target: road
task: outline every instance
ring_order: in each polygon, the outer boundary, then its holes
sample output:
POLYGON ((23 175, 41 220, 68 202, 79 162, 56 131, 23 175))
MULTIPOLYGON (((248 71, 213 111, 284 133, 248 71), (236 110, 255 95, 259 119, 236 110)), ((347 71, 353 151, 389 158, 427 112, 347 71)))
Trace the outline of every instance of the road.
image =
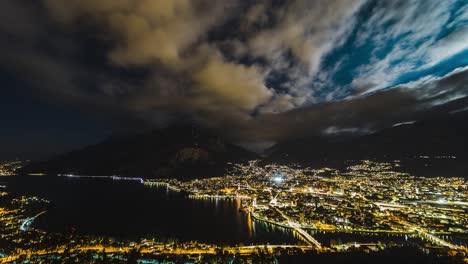
MULTIPOLYGON (((219 248, 215 247, 192 249, 185 249, 181 248, 173 249, 171 245, 155 245, 148 247, 143 247, 138 251, 142 254, 156 254, 154 255, 162 254, 183 255, 196 254, 194 255, 203 254, 216 254, 219 248)), ((222 248, 222 251, 231 254, 235 254, 237 253, 245 255, 255 254, 260 250, 267 249, 270 254, 276 249, 298 248, 304 251, 313 250, 315 248, 311 246, 295 245, 256 245, 254 246, 230 247, 222 248)), ((14 261, 23 256, 30 259, 33 256, 40 256, 56 254, 63 254, 67 250, 65 246, 53 250, 22 251, 21 251, 14 255, 11 255, 7 257, 0 258, 0 263, 9 263, 14 261)), ((101 245, 97 245, 93 246, 81 246, 69 249, 69 253, 78 252, 86 252, 90 251, 97 252, 104 252, 108 254, 115 253, 128 253, 137 248, 131 247, 108 247, 101 245)))
POLYGON ((65 174, 58 174, 58 176, 73 178, 99 178, 103 179, 104 178, 108 178, 114 180, 136 181, 141 182, 139 183, 144 184, 144 179, 139 177, 125 177, 113 175, 111 176, 102 176, 84 175, 65 174))

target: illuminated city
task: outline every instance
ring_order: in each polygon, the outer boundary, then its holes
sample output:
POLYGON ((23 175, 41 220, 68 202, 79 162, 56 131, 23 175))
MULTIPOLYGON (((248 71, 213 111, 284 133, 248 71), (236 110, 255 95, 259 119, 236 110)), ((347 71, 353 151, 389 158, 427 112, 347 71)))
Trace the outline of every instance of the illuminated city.
POLYGON ((23 166, 23 162, 19 161, 0 161, 0 175, 3 176, 11 176, 16 174, 16 170, 21 168, 23 166))
POLYGON ((416 235, 438 246, 442 246, 455 250, 466 251, 466 240, 460 244, 454 244, 439 238, 457 234, 468 234, 468 217, 467 213, 468 203, 467 181, 462 178, 430 178, 416 177, 403 173, 399 173, 391 170, 393 166, 399 166, 398 161, 390 163, 379 163, 365 161, 361 164, 348 167, 348 171, 342 172, 327 168, 316 170, 271 165, 259 166, 253 161, 248 165, 238 165, 236 171, 240 175, 185 182, 172 180, 166 181, 151 180, 145 183, 150 186, 165 184, 170 190, 187 192, 192 199, 243 199, 244 209, 255 219, 295 229, 310 245, 321 249, 321 244, 305 233, 305 229, 333 232, 399 233, 407 235, 416 235))
MULTIPOLYGON (((143 179, 114 176, 83 176, 67 174, 58 177, 82 180, 90 178, 106 178, 116 181, 142 182, 148 188, 164 188, 171 192, 184 193, 188 199, 203 200, 235 200, 238 208, 252 222, 263 222, 292 230, 298 242, 293 244, 263 244, 222 246, 195 241, 175 241, 165 242, 152 238, 144 238, 139 241, 123 241, 105 237, 74 235, 65 236, 46 232, 32 226, 35 219, 48 212, 44 209, 51 202, 36 196, 12 196, 6 187, 2 194, 1 222, 2 244, 7 246, 0 251, 2 263, 25 259, 47 260, 67 258, 74 256, 78 259, 85 259, 87 251, 93 253, 98 260, 104 257, 100 252, 105 252, 106 259, 127 260, 134 254, 146 259, 160 259, 163 255, 167 260, 179 255, 196 260, 202 258, 209 259, 222 253, 227 260, 231 256, 252 256, 261 252, 270 256, 305 254, 309 252, 325 254, 338 254, 348 252, 377 252, 405 246, 416 243, 421 252, 435 252, 441 256, 450 256, 460 260, 467 258, 468 208, 468 182, 462 178, 425 178, 394 171, 400 165, 398 160, 386 163, 380 163, 364 160, 341 171, 332 168, 312 169, 296 165, 290 166, 269 164, 264 165, 257 161, 234 165, 228 176, 182 181, 170 179, 143 179), (320 241, 313 236, 321 232, 339 236, 344 234, 389 235, 395 238, 382 240, 377 235, 372 242, 359 241, 359 235, 352 242, 328 243, 324 240, 320 241)), ((250 230, 253 223, 248 223, 250 230)))
POLYGON ((0 260, 0 264, 108 263, 113 264, 286 264, 290 263, 363 264, 468 264, 468 0, 12 0, 0 0, 0 260))

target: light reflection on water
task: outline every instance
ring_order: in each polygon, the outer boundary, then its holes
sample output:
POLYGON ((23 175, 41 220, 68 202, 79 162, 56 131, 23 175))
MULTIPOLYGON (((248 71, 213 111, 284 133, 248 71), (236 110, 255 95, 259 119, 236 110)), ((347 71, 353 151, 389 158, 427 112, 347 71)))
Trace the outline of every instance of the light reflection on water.
MULTIPOLYGON (((103 235, 127 239, 135 239, 153 237, 161 239, 176 239, 182 241, 195 240, 208 243, 233 244, 305 244, 301 237, 293 230, 276 225, 252 219, 249 214, 240 212, 241 201, 236 199, 228 200, 217 199, 205 200, 189 199, 181 194, 170 191, 163 187, 151 188, 135 183, 90 179, 68 179, 60 177, 3 177, 8 189, 19 194, 35 195, 49 199, 51 203, 47 213, 36 220, 35 226, 51 232, 69 232, 71 227, 75 227, 81 234, 98 235, 103 235)), ((417 239, 411 236, 353 233, 328 233, 311 230, 311 235, 325 245, 334 243, 390 241, 401 242, 407 241, 421 243, 417 239)), ((448 236, 448 241, 456 241, 460 238, 448 236)))
POLYGON ((297 244, 297 239, 289 233, 269 225, 257 223, 250 218, 248 214, 240 212, 240 201, 215 199, 211 200, 199 200, 189 199, 182 194, 170 191, 163 187, 159 188, 149 188, 136 182, 114 181, 106 179, 76 179, 61 177, 16 177, 7 179, 9 190, 22 195, 34 195, 45 198, 51 201, 47 213, 34 221, 33 226, 51 232, 68 233, 72 229, 81 234, 109 236, 117 238, 137 240, 141 238, 155 238, 161 240, 173 239, 181 241, 197 240, 201 242, 231 245, 240 244, 248 245, 253 244, 297 244))

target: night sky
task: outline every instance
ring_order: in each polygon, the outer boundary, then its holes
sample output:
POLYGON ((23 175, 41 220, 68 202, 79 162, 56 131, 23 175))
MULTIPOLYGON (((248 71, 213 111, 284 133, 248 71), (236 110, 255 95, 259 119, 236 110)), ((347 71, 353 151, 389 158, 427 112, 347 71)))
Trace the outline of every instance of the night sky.
POLYGON ((464 0, 314 0, 266 0, 252 1, 216 0, 1 0, 0 5, 0 79, 2 93, 0 97, 0 158, 30 157, 39 158, 100 141, 110 136, 178 123, 193 123, 212 129, 233 142, 248 146, 267 146, 281 140, 308 135, 366 134, 401 123, 418 121, 436 114, 453 114, 468 110, 468 2, 464 0))

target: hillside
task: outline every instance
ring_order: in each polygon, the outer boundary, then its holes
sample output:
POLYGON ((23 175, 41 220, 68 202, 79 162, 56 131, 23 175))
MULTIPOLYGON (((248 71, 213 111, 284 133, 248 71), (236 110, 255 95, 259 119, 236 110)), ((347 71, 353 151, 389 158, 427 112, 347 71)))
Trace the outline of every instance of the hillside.
POLYGON ((281 142, 269 150, 270 154, 266 161, 271 162, 283 163, 296 162, 311 166, 342 166, 346 160, 353 160, 368 159, 380 161, 401 160, 405 170, 421 175, 436 176, 468 176, 468 117, 466 113, 437 119, 425 120, 411 124, 390 127, 369 135, 349 137, 310 137, 281 142))
POLYGON ((256 158, 256 155, 244 149, 224 141, 208 132, 189 126, 177 126, 164 129, 160 129, 137 135, 110 139, 102 143, 64 154, 47 161, 34 163, 22 170, 23 173, 34 173, 39 172, 51 174, 66 173, 89 175, 123 175, 130 176, 163 177, 192 178, 218 176, 222 175, 229 166, 228 162, 239 162, 256 158))

